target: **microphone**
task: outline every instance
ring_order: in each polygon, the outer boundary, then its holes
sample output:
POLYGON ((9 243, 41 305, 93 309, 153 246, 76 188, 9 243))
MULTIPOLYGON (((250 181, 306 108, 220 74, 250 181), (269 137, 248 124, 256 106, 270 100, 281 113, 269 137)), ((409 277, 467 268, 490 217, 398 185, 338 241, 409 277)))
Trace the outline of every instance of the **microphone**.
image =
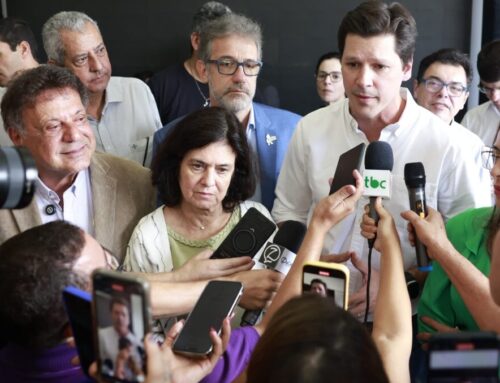
MULTIPOLYGON (((302 223, 297 221, 289 220, 283 222, 272 242, 267 243, 259 259, 260 263, 264 264, 267 269, 273 270, 281 273, 287 275, 295 259, 296 255, 306 233, 306 226, 302 223)), ((257 310, 246 310, 241 320, 240 326, 253 326, 260 317, 263 309, 257 310)))
MULTIPOLYGON (((391 194, 391 173, 394 162, 393 154, 391 146, 387 142, 379 141, 374 141, 369 144, 366 151, 365 158, 364 184, 365 188, 364 196, 370 196, 369 215, 377 223, 379 218, 375 208, 375 203, 376 197, 390 198, 391 194)), ((375 238, 368 240, 369 248, 373 248, 375 238)))
MULTIPOLYGON (((421 218, 425 218, 427 214, 425 191, 425 187, 426 179, 424 167, 421 162, 417 162, 413 163, 406 163, 404 170, 404 176, 406 185, 408 189, 410 208, 413 211, 421 218)), ((418 269, 421 271, 428 272, 432 270, 432 264, 427 254, 426 247, 421 242, 415 234, 415 246, 418 269)))

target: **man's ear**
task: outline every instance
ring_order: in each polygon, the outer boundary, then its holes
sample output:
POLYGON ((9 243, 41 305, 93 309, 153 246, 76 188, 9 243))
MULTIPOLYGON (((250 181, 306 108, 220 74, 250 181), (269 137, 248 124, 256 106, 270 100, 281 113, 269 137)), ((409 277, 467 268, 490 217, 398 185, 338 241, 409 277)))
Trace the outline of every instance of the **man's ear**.
POLYGON ((26 41, 21 41, 16 48, 16 50, 19 49, 19 53, 20 53, 22 58, 24 59, 27 58, 28 55, 31 55, 31 48, 28 42, 26 41))
POLYGON ((198 51, 199 50, 200 42, 200 36, 198 32, 192 32, 190 36, 191 45, 194 51, 198 51))
POLYGON ((412 56, 408 61, 407 63, 403 64, 403 81, 406 81, 410 79, 412 74, 413 58, 412 56))
POLYGON ((7 133, 9 137, 16 147, 17 146, 23 146, 24 142, 24 138, 22 134, 16 129, 11 128, 7 128, 7 133))
POLYGON ((207 83, 208 81, 208 67, 206 63, 202 60, 198 59, 196 62, 196 67, 198 74, 199 74, 202 81, 202 82, 207 83))
POLYGON ((417 87, 418 89, 419 84, 418 80, 414 79, 416 80, 413 80, 413 95, 415 99, 415 96, 417 92, 417 87))

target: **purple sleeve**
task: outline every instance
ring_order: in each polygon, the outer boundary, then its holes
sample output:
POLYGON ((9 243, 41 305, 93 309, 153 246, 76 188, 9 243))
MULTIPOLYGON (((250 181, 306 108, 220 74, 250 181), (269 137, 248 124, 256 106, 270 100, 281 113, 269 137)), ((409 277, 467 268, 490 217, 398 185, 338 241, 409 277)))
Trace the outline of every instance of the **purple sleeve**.
POLYGON ((230 383, 235 379, 246 369, 253 351, 260 337, 255 328, 251 326, 236 328, 231 332, 231 336, 226 351, 219 360, 211 373, 203 379, 200 383, 230 383))

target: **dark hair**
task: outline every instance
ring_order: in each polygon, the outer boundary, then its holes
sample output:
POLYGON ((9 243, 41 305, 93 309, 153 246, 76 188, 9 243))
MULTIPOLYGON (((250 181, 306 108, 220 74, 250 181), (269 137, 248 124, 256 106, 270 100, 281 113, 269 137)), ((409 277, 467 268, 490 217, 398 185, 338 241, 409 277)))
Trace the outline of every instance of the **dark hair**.
POLYGON ((279 382, 300 383, 318 383, 334 381, 340 383, 389 382, 377 349, 370 335, 363 325, 347 312, 339 308, 329 300, 313 294, 307 294, 291 300, 282 306, 273 317, 253 352, 247 372, 247 381, 263 383, 279 382), (359 361, 363 362, 363 368, 359 368, 359 361))
POLYGON ((467 86, 472 80, 472 74, 469 57, 468 55, 456 49, 450 48, 445 48, 434 52, 427 56, 423 58, 420 62, 417 74, 417 79, 419 82, 423 80, 424 75, 426 71, 432 64, 437 63, 445 64, 455 66, 459 66, 463 68, 466 75, 467 86))
POLYGON ((71 89, 78 93, 85 107, 88 103, 88 94, 86 88, 76 76, 67 69, 53 65, 40 65, 38 67, 24 71, 11 82, 1 102, 1 111, 5 129, 12 128, 20 133, 24 132, 22 116, 24 110, 34 105, 38 96, 47 90, 60 89, 71 89))
POLYGON ((23 346, 38 349, 53 347, 64 339, 64 331, 68 322, 62 299, 62 292, 65 287, 73 285, 84 289, 88 280, 72 270, 85 244, 84 232, 79 228, 64 221, 54 221, 25 231, 9 239, 0 246, 0 294, 2 301, 0 308, 0 330, 4 339, 23 346))
POLYGON ((15 51, 17 46, 22 42, 25 41, 29 44, 33 57, 36 59, 38 51, 37 43, 34 35, 31 29, 26 21, 19 19, 7 17, 7 18, 0 19, 0 41, 8 44, 11 50, 15 51))
POLYGON ((118 340, 118 350, 122 350, 127 348, 131 346, 132 346, 132 342, 126 337, 120 337, 118 340))
POLYGON ((203 28, 205 24, 218 18, 219 17, 231 12, 231 9, 226 5, 222 3, 215 1, 210 1, 203 4, 193 16, 191 33, 200 33, 203 28))
POLYGON ((180 165, 186 153, 191 150, 201 148, 213 143, 226 140, 236 155, 234 172, 227 193, 222 202, 223 210, 232 211, 237 204, 251 197, 254 193, 256 185, 256 179, 253 153, 247 141, 244 129, 234 114, 221 107, 210 107, 192 113, 186 117, 175 126, 161 145, 152 163, 152 180, 166 206, 176 206, 183 200, 179 184, 180 165))
POLYGON ((412 60, 415 49, 417 34, 416 22, 413 17, 407 9, 399 3, 395 2, 389 5, 379 1, 366 1, 353 10, 347 13, 340 24, 337 35, 338 39, 338 45, 341 55, 343 55, 345 45, 345 41, 348 34, 358 35, 362 37, 370 37, 388 34, 395 36, 395 48, 396 52, 404 64, 408 63, 412 60))
POLYGON ((496 82, 500 80, 500 39, 488 43, 484 45, 478 55, 477 60, 477 64, 479 75, 481 80, 487 82, 496 82))
POLYGON ((327 290, 327 286, 326 284, 323 280, 316 278, 312 280, 311 280, 310 284, 312 287, 312 284, 317 283, 318 283, 324 286, 325 290, 327 290))
POLYGON ((340 53, 338 52, 328 52, 319 57, 315 69, 315 74, 317 74, 320 66, 323 61, 330 59, 336 59, 340 61, 340 53))

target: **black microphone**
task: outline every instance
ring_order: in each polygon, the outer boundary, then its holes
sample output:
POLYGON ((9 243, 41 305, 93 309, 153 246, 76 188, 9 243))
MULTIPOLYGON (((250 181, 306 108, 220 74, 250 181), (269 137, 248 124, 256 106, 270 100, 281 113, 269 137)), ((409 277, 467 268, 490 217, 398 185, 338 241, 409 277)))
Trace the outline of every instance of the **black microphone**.
MULTIPOLYGON (((425 187, 426 179, 424 167, 421 162, 417 162, 413 163, 406 163, 404 170, 404 176, 409 195, 410 209, 416 213, 420 218, 424 218, 427 216, 427 212, 425 192, 425 187)), ((418 269, 421 271, 427 272, 432 270, 432 265, 427 253, 426 248, 415 234, 415 246, 418 269)))
MULTIPOLYGON (((365 156, 365 173, 364 171, 365 196, 370 196, 369 215, 377 223, 379 218, 375 208, 376 196, 390 198, 391 186, 390 188, 391 178, 391 172, 393 168, 394 160, 391 146, 387 142, 379 141, 374 141, 368 145, 365 156)), ((368 240, 369 248, 372 249, 376 237, 368 240)))
MULTIPOLYGON (((306 226, 302 223, 297 221, 289 220, 282 223, 272 242, 267 243, 258 261, 265 265, 267 269, 271 269, 286 275, 291 267, 305 235, 306 231, 306 226)), ((257 321, 261 315, 262 309, 257 310, 246 310, 241 320, 240 326, 253 326, 257 321)))

